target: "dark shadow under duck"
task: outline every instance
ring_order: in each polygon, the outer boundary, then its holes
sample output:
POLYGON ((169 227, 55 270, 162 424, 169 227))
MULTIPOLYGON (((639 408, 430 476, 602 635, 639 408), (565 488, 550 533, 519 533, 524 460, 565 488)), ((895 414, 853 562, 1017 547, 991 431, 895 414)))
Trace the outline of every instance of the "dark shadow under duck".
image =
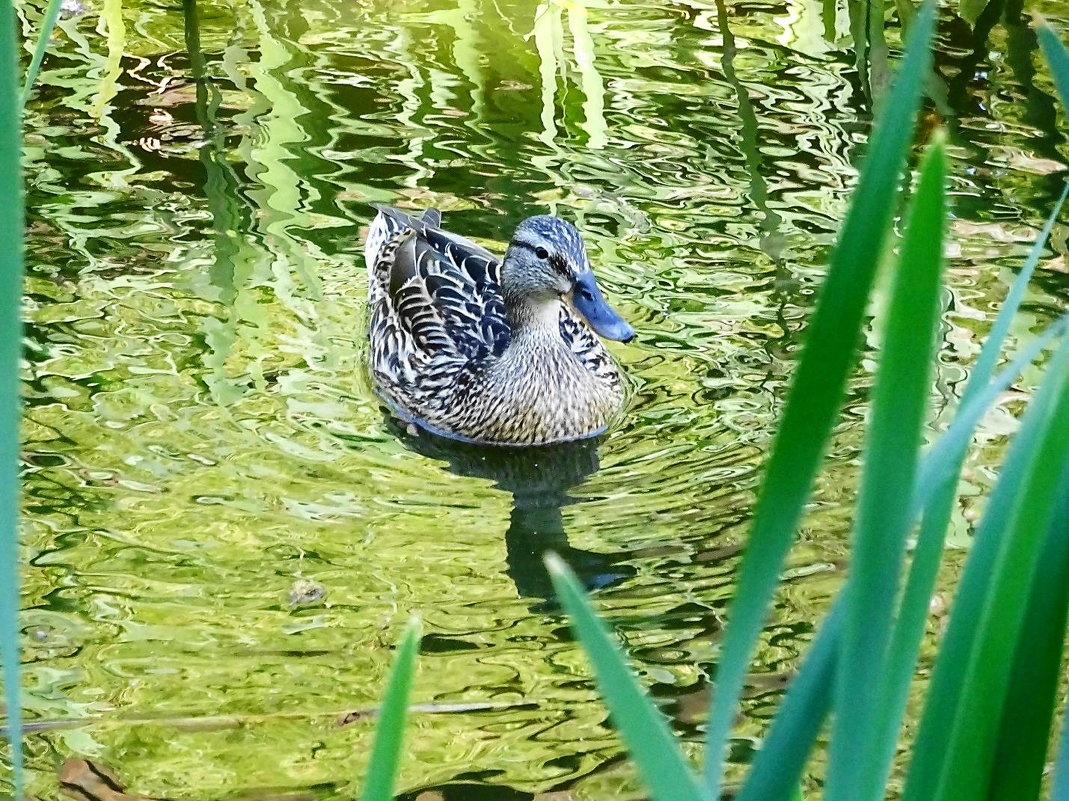
POLYGON ((624 403, 623 383, 618 368, 597 336, 628 342, 635 332, 604 300, 594 278, 581 236, 571 224, 552 216, 534 216, 519 224, 502 261, 476 243, 441 229, 441 214, 430 209, 417 218, 390 207, 381 207, 369 230, 364 250, 369 274, 370 365, 377 390, 399 416, 437 434, 467 442, 500 445, 541 445, 587 438, 602 432, 624 403))
POLYGON ((600 553, 570 547, 561 508, 582 501, 568 493, 600 468, 597 438, 519 449, 464 443, 416 430, 407 430, 394 422, 393 430, 411 449, 425 456, 445 462, 450 472, 462 476, 488 479, 513 496, 513 506, 505 535, 507 572, 521 597, 555 601, 553 586, 542 561, 546 551, 556 552, 571 566, 589 591, 613 584, 634 574, 634 568, 621 562, 630 558, 630 553, 600 553))

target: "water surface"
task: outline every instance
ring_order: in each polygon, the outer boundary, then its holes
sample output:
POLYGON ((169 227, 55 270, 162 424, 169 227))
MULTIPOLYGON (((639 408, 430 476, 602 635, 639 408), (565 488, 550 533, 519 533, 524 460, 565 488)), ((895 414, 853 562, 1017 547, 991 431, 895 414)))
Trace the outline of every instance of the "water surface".
MULTIPOLYGON (((35 795, 58 798, 57 766, 77 754, 109 767, 138 795, 204 799, 286 793, 352 798, 371 738, 372 720, 346 714, 375 708, 403 620, 420 614, 426 633, 413 701, 437 709, 413 716, 400 786, 413 798, 497 799, 642 797, 540 568, 540 552, 552 547, 575 566, 695 757, 707 692, 754 493, 813 299, 854 182, 880 84, 878 64, 865 82, 854 64, 845 12, 830 20, 814 0, 540 4, 526 0, 157 2, 100 0, 61 24, 27 117, 28 242, 24 530, 25 706, 40 729, 27 739, 35 795), (365 321, 361 236, 374 202, 443 208, 448 226, 497 248, 526 214, 558 212, 581 228, 607 296, 639 332, 634 343, 610 346, 634 383, 624 422, 599 441, 524 457, 494 458, 411 435, 388 419, 363 373, 365 321)), ((951 406, 999 301, 1061 186, 1066 130, 1030 30, 1012 7, 1007 23, 942 21, 937 59, 942 81, 922 127, 944 118, 952 133, 954 215, 935 410, 951 406)), ((851 387, 846 414, 760 647, 734 755, 742 763, 843 574, 872 351, 851 387)), ((983 424, 951 540, 962 548, 1032 372, 983 424)), ((1067 306, 1066 229, 1059 228, 1013 331, 1016 339, 1036 330, 1067 306)), ((1059 2, 1037 3, 1066 38, 1069 20, 1059 2)), ((36 30, 41 8, 22 5, 26 31, 36 30)))

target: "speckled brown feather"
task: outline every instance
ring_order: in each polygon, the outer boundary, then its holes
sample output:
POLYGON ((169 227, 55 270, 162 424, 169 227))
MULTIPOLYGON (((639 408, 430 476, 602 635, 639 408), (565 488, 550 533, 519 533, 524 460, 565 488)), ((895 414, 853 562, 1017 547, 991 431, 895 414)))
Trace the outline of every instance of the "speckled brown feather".
POLYGON ((488 251, 463 238, 440 229, 440 215, 431 209, 418 219, 392 208, 382 208, 370 227, 365 247, 369 278, 371 368, 378 391, 401 416, 446 436, 489 444, 534 445, 584 438, 602 430, 623 403, 622 381, 616 365, 596 335, 567 303, 559 303, 559 327, 511 332, 500 287, 500 262, 488 251))

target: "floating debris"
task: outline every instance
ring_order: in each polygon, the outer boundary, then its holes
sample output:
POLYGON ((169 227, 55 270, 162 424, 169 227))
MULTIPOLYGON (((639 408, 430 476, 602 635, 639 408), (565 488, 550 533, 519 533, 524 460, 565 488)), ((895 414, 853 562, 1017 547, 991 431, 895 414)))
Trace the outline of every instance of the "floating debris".
POLYGON ((60 6, 59 14, 61 19, 69 19, 80 16, 86 13, 89 8, 80 0, 63 0, 60 6))
POLYGON ((317 582, 307 579, 297 579, 288 593, 288 605, 295 608, 312 605, 321 601, 326 595, 327 591, 325 586, 317 582))

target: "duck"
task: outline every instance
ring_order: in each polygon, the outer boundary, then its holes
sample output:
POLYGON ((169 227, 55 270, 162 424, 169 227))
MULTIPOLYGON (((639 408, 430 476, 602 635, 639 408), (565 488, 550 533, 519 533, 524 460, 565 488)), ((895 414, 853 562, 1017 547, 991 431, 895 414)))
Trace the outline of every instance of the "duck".
POLYGON ((443 229, 441 212, 429 208, 417 216, 389 206, 375 206, 377 214, 369 226, 364 251, 368 274, 369 366, 375 390, 397 416, 427 432, 463 442, 500 446, 538 446, 589 438, 603 433, 624 406, 625 384, 621 370, 600 339, 631 342, 636 332, 604 299, 595 278, 581 234, 571 223, 552 215, 535 215, 518 223, 502 259, 469 239, 443 229))

